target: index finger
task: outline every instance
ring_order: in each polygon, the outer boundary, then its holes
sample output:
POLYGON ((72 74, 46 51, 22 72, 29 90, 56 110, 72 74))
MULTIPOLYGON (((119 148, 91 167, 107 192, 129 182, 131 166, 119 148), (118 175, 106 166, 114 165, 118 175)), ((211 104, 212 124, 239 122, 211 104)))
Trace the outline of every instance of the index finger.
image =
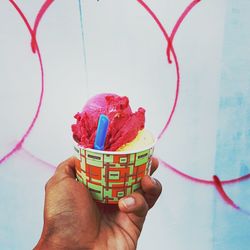
POLYGON ((75 169, 77 158, 72 156, 73 157, 71 157, 59 164, 56 170, 55 175, 62 177, 69 177, 74 178, 76 177, 76 173, 75 169))

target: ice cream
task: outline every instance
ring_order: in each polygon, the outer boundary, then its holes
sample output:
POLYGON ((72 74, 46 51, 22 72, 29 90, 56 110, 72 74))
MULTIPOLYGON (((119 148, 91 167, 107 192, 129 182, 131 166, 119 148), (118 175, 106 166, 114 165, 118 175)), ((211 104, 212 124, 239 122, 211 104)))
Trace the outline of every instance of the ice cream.
POLYGON ((126 152, 131 151, 135 151, 139 149, 143 149, 149 147, 147 146, 152 146, 154 143, 154 138, 153 136, 148 130, 144 129, 142 130, 140 130, 137 135, 132 141, 121 146, 121 147, 116 150, 118 151, 122 151, 126 152))
POLYGON ((115 94, 100 94, 91 98, 86 104, 81 112, 75 115, 76 123, 72 125, 73 139, 81 146, 88 148, 93 148, 99 118, 102 113, 109 118, 109 123, 104 150, 107 151, 123 151, 132 150, 145 147, 153 144, 154 140, 152 135, 144 129, 145 121, 145 110, 140 107, 136 112, 132 112, 131 108, 129 104, 129 100, 126 96, 122 97, 115 94))
POLYGON ((135 112, 132 111, 127 97, 123 97, 113 94, 100 94, 91 98, 86 104, 81 112, 75 115, 76 123, 72 125, 73 137, 75 141, 74 146, 75 155, 78 160, 75 167, 77 180, 88 188, 94 200, 101 203, 110 204, 117 204, 120 199, 140 189, 141 185, 141 180, 145 175, 149 175, 151 169, 152 157, 154 150, 154 139, 151 133, 144 128, 145 124, 145 110, 140 108, 135 112))

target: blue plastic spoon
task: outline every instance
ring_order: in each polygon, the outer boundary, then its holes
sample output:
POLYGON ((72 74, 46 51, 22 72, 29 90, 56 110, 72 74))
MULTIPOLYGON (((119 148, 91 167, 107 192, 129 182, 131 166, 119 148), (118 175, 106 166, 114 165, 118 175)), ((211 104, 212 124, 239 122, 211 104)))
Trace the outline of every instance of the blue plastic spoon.
POLYGON ((107 132, 109 124, 109 118, 106 116, 102 114, 101 114, 99 118, 97 130, 94 145, 94 149, 101 150, 105 149, 104 148, 107 132))

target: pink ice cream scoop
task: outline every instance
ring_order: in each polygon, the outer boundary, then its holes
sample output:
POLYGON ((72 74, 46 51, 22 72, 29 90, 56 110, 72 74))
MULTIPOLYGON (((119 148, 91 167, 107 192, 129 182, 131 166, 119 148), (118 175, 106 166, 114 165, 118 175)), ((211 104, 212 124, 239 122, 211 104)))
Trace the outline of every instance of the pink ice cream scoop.
POLYGON ((102 114, 106 115, 109 119, 109 123, 104 150, 111 151, 115 151, 123 145, 130 142, 137 136, 138 132, 144 128, 145 120, 145 111, 143 108, 139 108, 134 114, 130 108, 128 96, 121 97, 115 94, 100 94, 91 98, 86 104, 83 109, 81 113, 78 113, 74 116, 76 120, 76 124, 72 124, 73 139, 80 145, 86 148, 93 148, 96 135, 96 132, 100 115, 102 114))

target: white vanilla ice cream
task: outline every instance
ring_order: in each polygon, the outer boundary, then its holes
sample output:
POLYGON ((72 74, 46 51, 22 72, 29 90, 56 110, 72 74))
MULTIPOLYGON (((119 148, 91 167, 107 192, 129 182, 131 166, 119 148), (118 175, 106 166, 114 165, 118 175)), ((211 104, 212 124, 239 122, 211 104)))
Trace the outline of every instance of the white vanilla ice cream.
POLYGON ((155 141, 153 136, 148 130, 144 129, 139 131, 135 139, 132 141, 128 143, 121 146, 117 151, 131 151, 140 150, 149 147, 153 145, 155 141))

